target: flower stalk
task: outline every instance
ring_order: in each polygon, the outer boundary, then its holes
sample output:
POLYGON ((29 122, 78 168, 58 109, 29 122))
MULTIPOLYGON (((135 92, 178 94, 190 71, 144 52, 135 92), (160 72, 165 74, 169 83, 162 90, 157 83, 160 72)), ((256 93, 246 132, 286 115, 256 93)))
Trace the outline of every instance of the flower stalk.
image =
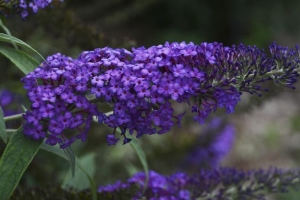
POLYGON ((24 116, 22 115, 26 113, 19 113, 21 114, 17 114, 9 116, 4 117, 4 120, 5 122, 17 120, 24 118, 21 116, 24 116))

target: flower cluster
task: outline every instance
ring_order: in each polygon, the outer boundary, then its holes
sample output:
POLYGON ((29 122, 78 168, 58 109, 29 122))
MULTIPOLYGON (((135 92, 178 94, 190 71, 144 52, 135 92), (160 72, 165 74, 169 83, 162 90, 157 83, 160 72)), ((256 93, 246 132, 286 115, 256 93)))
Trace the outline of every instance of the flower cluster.
POLYGON ((56 54, 47 58, 47 62, 27 75, 23 80, 25 84, 24 88, 29 90, 27 96, 32 103, 31 107, 33 111, 27 111, 24 117, 26 123, 24 126, 24 133, 28 136, 38 139, 45 138, 48 130, 51 134, 47 138, 46 143, 52 145, 61 144, 62 149, 74 142, 75 138, 73 137, 68 140, 62 136, 62 132, 66 129, 72 129, 77 128, 81 133, 75 137, 85 142, 86 138, 86 135, 92 120, 92 116, 99 116, 96 106, 88 101, 85 95, 87 90, 87 84, 90 78, 89 75, 83 66, 79 62, 60 54, 56 54), (85 130, 80 129, 80 126, 85 123, 85 130))
POLYGON ((284 193, 288 191, 288 189, 299 189, 299 170, 285 170, 271 167, 267 170, 259 170, 245 171, 232 168, 220 168, 213 170, 206 170, 202 169, 198 174, 191 175, 181 172, 176 173, 169 176, 165 176, 152 171, 149 172, 149 178, 148 185, 144 193, 143 192, 146 178, 145 173, 141 172, 136 174, 125 182, 118 181, 114 184, 105 186, 100 186, 97 192, 112 195, 116 192, 128 189, 133 186, 137 186, 141 189, 137 193, 132 195, 132 199, 140 199, 144 197, 147 199, 156 200, 170 199, 171 200, 187 200, 200 198, 207 199, 216 199, 220 200, 235 199, 243 199, 247 200, 254 199, 265 199, 263 194, 270 193, 284 193))
POLYGON ((204 168, 218 168, 221 161, 229 152, 233 144, 235 131, 234 126, 230 124, 227 124, 219 118, 214 118, 208 125, 201 134, 197 141, 195 146, 185 158, 183 162, 185 168, 191 168, 195 169, 204 168))
MULTIPOLYGON (((6 0, 2 2, 1 3, 3 7, 3 8, 7 8, 9 10, 15 10, 15 12, 20 13, 20 14, 23 19, 27 17, 28 16, 28 12, 31 11, 35 13, 37 13, 39 9, 43 9, 46 7, 50 6, 52 2, 52 0, 6 0)), ((58 0, 62 2, 65 0, 58 0)), ((3 13, 7 15, 7 13, 5 12, 3 13)))
POLYGON ((194 120, 202 124, 209 114, 219 108, 225 108, 227 113, 232 113, 236 105, 240 100, 241 91, 259 94, 265 89, 260 88, 259 83, 273 79, 277 82, 293 88, 293 84, 297 81, 299 64, 299 60, 294 50, 279 46, 274 43, 270 46, 271 58, 258 48, 242 45, 229 47, 225 47, 220 43, 203 43, 199 45, 192 43, 167 43, 163 45, 153 46, 147 49, 143 47, 129 51, 125 49, 113 49, 108 47, 82 52, 76 60, 59 54, 48 57, 39 67, 22 79, 28 92, 28 96, 32 103, 32 111, 28 111, 24 117, 26 121, 24 128, 26 135, 38 139, 47 137, 47 143, 53 145, 59 142, 64 148, 75 140, 75 137, 66 142, 62 133, 64 129, 77 128, 81 134, 76 137, 85 140, 87 131, 93 116, 98 117, 98 121, 114 129, 113 133, 107 136, 108 145, 114 145, 119 139, 114 135, 118 127, 124 139, 124 144, 130 141, 125 135, 127 131, 132 135, 135 131, 137 137, 147 134, 161 134, 167 132, 176 124, 180 125, 180 121, 184 114, 174 115, 171 100, 180 103, 188 103, 191 107, 191 111, 195 113, 194 120), (87 96, 93 95, 98 102, 105 102, 112 106, 113 112, 108 116, 97 110, 96 102, 91 103, 87 96), (78 128, 85 123, 85 131, 78 128))

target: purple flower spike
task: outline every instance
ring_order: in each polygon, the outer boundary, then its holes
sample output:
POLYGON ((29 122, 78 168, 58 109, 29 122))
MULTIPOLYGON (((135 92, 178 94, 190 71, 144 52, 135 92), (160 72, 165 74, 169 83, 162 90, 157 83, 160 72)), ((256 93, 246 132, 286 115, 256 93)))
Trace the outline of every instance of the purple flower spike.
POLYGON ((107 47, 82 52, 77 59, 69 58, 58 53, 48 57, 47 61, 23 78, 24 87, 28 92, 32 110, 24 116, 27 126, 34 128, 38 119, 38 124, 43 125, 43 131, 47 132, 50 128, 56 134, 63 134, 64 129, 71 129, 75 128, 85 136, 79 137, 84 141, 89 127, 87 117, 91 115, 98 117, 99 123, 103 123, 112 128, 119 128, 123 130, 129 130, 130 134, 135 133, 137 137, 147 134, 162 134, 170 131, 173 126, 180 123, 182 115, 175 117, 171 102, 186 103, 191 106, 191 110, 195 115, 193 119, 202 125, 210 114, 220 108, 224 108, 227 113, 233 113, 243 91, 260 96, 266 90, 258 84, 268 80, 273 80, 292 89, 299 76, 299 59, 294 50, 279 46, 274 43, 270 46, 271 55, 269 58, 260 48, 242 45, 227 47, 220 43, 204 43, 197 45, 191 42, 171 43, 167 42, 163 45, 153 46, 149 48, 142 47, 134 49, 131 52, 125 49, 115 49, 107 47), (100 116, 96 105, 88 100, 87 96, 94 96, 93 101, 105 102, 111 105, 113 113, 107 116, 100 116), (72 113, 69 126, 64 123, 62 131, 60 125, 55 128, 49 122, 62 117, 66 111, 72 113), (80 125, 86 128, 82 132, 80 125))
POLYGON ((228 154, 232 146, 233 146, 235 131, 234 127, 230 124, 225 124, 220 118, 216 118, 210 122, 207 127, 204 131, 200 136, 198 141, 195 146, 191 151, 186 157, 183 162, 183 166, 186 168, 197 168, 195 169, 202 168, 214 168, 219 167, 220 163, 224 157, 228 154))
POLYGON ((271 167, 265 171, 261 169, 257 170, 245 171, 234 168, 219 168, 212 170, 207 170, 201 169, 196 173, 191 175, 184 172, 180 172, 167 176, 155 172, 151 170, 149 172, 149 177, 148 186, 143 194, 146 177, 145 173, 141 172, 137 173, 125 182, 118 181, 114 184, 99 187, 98 192, 106 195, 112 197, 118 192, 125 192, 131 194, 131 198, 127 199, 150 199, 179 200, 202 199, 218 199, 222 200, 235 198, 238 199, 265 199, 265 195, 272 193, 285 193, 292 189, 297 191, 299 187, 299 169, 291 170, 287 170, 271 167), (132 189, 137 187, 137 192, 132 193, 132 189))

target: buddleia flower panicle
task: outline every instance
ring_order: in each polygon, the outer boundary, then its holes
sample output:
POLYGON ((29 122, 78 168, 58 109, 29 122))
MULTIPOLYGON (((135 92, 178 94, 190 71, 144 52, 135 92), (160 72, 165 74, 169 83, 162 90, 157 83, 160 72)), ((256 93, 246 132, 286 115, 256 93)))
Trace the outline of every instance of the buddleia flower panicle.
POLYGON ((250 200, 254 199, 259 200, 265 200, 265 194, 276 193, 285 193, 292 189, 293 190, 299 190, 299 169, 286 170, 272 167, 266 170, 260 169, 247 171, 231 168, 222 167, 211 170, 202 169, 197 173, 191 175, 184 172, 179 172, 166 176, 151 170, 149 172, 149 179, 146 191, 143 193, 146 177, 144 172, 137 173, 126 181, 124 182, 118 181, 114 184, 99 187, 97 192, 111 196, 116 192, 129 190, 132 187, 136 186, 140 189, 134 194, 132 194, 132 199, 139 199, 143 198, 150 199, 161 199, 184 200, 196 199, 199 198, 209 200, 213 199, 218 200, 237 199, 250 200))
POLYGON ((293 89, 298 77, 299 62, 298 49, 290 49, 273 44, 270 47, 271 56, 267 56, 264 51, 256 47, 241 45, 229 47, 224 46, 220 43, 203 43, 196 45, 191 42, 171 43, 167 42, 163 45, 135 48, 131 51, 124 49, 113 49, 108 47, 82 52, 76 60, 59 54, 51 56, 35 70, 22 79, 28 92, 28 96, 32 103, 32 111, 28 111, 25 116, 25 134, 37 138, 49 138, 47 143, 53 145, 57 143, 61 144, 64 139, 59 139, 65 129, 74 128, 78 129, 81 133, 78 137, 84 140, 90 125, 91 116, 97 116, 99 120, 114 130, 107 137, 108 145, 113 145, 120 139, 116 135, 116 128, 120 129, 124 144, 130 141, 126 136, 126 131, 139 137, 145 134, 162 134, 168 132, 175 125, 179 125, 184 113, 175 116, 170 102, 174 101, 190 105, 195 121, 202 124, 210 113, 219 108, 224 108, 227 113, 232 113, 241 96, 242 92, 261 95, 266 89, 261 88, 260 83, 269 80, 273 80, 277 83, 285 85, 293 89), (89 102, 85 95, 92 95, 100 101, 105 102, 112 106, 113 114, 106 115, 97 110, 95 103, 89 102), (64 124, 59 118, 70 121, 70 125, 64 124), (64 116, 65 112, 71 112, 71 116, 64 116), (78 128, 83 124, 87 125, 85 129, 78 128))

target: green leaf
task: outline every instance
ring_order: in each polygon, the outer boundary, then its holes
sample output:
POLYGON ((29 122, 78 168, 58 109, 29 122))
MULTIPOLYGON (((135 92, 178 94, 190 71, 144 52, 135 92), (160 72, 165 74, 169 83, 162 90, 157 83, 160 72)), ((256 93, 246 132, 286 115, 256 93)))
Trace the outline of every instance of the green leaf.
POLYGON ((95 175, 96 169, 95 156, 97 156, 93 153, 91 153, 79 159, 75 159, 77 160, 76 165, 76 176, 71 176, 70 174, 72 173, 67 173, 63 183, 62 184, 62 188, 66 189, 70 188, 70 187, 80 191, 89 188, 91 189, 93 200, 97 200, 97 188, 94 181, 92 177, 95 175))
POLYGON ((5 143, 7 143, 7 139, 6 128, 5 123, 4 116, 1 106, 0 108, 0 136, 4 142, 5 143))
POLYGON ((41 57, 44 61, 45 60, 41 54, 29 45, 21 40, 12 36, 2 33, 0 33, 0 41, 6 42, 9 43, 15 42, 14 43, 19 46, 24 47, 31 50, 41 57))
POLYGON ((23 128, 21 127, 13 134, 8 143, 0 160, 0 195, 2 200, 8 200, 14 190, 18 184, 24 172, 38 151, 41 144, 44 140, 37 141, 27 138, 23 133, 23 128))
POLYGON ((136 138, 132 137, 129 139, 132 139, 130 143, 131 147, 134 149, 137 154, 140 161, 144 169, 145 175, 146 175, 145 186, 143 190, 144 193, 148 185, 149 175, 149 169, 145 153, 144 152, 140 145, 138 143, 136 138))
POLYGON ((68 148, 63 149, 63 150, 68 158, 68 161, 69 159, 72 175, 73 178, 75 175, 75 171, 76 159, 73 151, 71 147, 71 146, 66 147, 68 148))
POLYGON ((60 145, 51 146, 44 143, 41 145, 41 149, 42 149, 57 155, 65 159, 70 162, 71 171, 72 173, 72 177, 76 176, 75 175, 75 169, 76 159, 73 151, 71 147, 70 146, 65 149, 61 149, 59 146, 60 145))
MULTIPOLYGON (((75 182, 80 182, 78 183, 79 185, 82 178, 77 178, 79 177, 83 177, 82 174, 83 173, 88 180, 92 194, 93 198, 93 200, 97 200, 97 189, 95 184, 92 178, 90 177, 94 176, 95 171, 95 167, 96 165, 94 159, 94 154, 92 155, 88 154, 87 156, 81 159, 77 159, 76 166, 76 175, 74 180, 78 180, 75 182), (85 165, 89 165, 86 167, 93 167, 92 169, 84 170, 86 169, 85 165)), ((60 149, 58 145, 54 146, 47 145, 43 143, 41 147, 41 149, 48 151, 57 155, 69 161, 69 158, 65 152, 61 149, 60 149)), ((74 172, 75 171, 71 170, 72 174, 72 177, 74 177, 74 172)), ((85 180, 85 184, 84 182, 83 185, 87 185, 85 180)), ((75 186, 74 184, 74 188, 77 188, 76 184, 75 186)), ((71 179, 70 175, 68 179, 71 179)))
MULTIPOLYGON (((143 189, 143 193, 145 192, 148 186, 149 176, 149 169, 145 153, 144 152, 140 145, 138 143, 137 139, 133 137, 130 136, 129 137, 126 131, 125 135, 127 134, 127 137, 131 139, 130 144, 131 146, 135 151, 144 169, 145 174, 146 178, 145 183, 145 187, 143 189)), ((121 130, 116 128, 117 132, 121 133, 121 130)))
POLYGON ((22 51, 11 48, 10 47, 0 46, 0 53, 1 53, 13 62, 20 70, 26 74, 27 74, 35 69, 40 63, 32 57, 24 52, 22 51))
POLYGON ((64 189, 71 187, 78 190, 83 190, 89 188, 90 183, 89 178, 94 176, 96 171, 95 154, 96 153, 90 153, 86 155, 78 159, 77 158, 76 167, 76 176, 72 178, 71 175, 71 173, 67 173, 63 183, 62 184, 62 188, 66 188, 64 189))
POLYGON ((59 156, 63 158, 68 161, 69 161, 69 159, 67 155, 65 153, 59 146, 60 145, 56 145, 54 146, 48 145, 44 143, 43 142, 40 148, 46 151, 50 152, 59 156))
MULTIPOLYGON (((9 30, 3 23, 1 19, 0 20, 0 26, 4 31, 7 35, 12 36, 9 30)), ((13 45, 15 49, 19 49, 18 48, 14 41, 11 41, 11 42, 13 45)))

